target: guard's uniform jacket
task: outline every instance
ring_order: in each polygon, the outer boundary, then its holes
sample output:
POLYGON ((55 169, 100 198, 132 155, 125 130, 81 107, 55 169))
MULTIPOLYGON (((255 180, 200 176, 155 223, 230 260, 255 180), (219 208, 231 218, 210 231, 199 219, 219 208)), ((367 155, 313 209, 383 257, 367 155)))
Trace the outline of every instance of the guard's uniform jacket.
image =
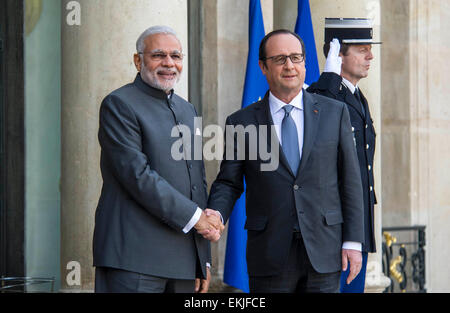
POLYGON ((365 238, 362 247, 362 251, 367 252, 375 252, 376 248, 374 232, 374 206, 377 202, 374 187, 374 179, 373 168, 376 134, 373 125, 373 121, 370 115, 367 101, 360 90, 361 99, 365 114, 363 112, 361 105, 355 96, 342 81, 342 77, 335 73, 323 72, 318 81, 312 84, 306 91, 327 96, 346 103, 349 111, 359 162, 363 189, 364 203, 364 228, 365 238))

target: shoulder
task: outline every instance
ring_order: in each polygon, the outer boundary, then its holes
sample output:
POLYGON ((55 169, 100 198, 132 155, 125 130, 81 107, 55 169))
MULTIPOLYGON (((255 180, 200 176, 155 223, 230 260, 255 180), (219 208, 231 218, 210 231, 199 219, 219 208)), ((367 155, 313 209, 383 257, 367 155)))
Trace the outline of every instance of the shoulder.
POLYGON ((127 102, 128 99, 132 98, 133 94, 136 94, 137 89, 138 89, 133 83, 129 83, 119 88, 114 90, 107 95, 103 100, 102 105, 111 105, 115 103, 120 103, 127 102))
POLYGON ((129 83, 112 91, 107 97, 109 96, 116 97, 122 97, 135 92, 138 88, 137 87, 134 83, 129 83))
POLYGON ((309 96, 314 102, 318 104, 322 107, 332 107, 341 108, 345 107, 345 103, 339 100, 322 95, 306 91, 305 96, 309 96))
POLYGON ((118 116, 123 117, 128 116, 128 117, 136 120, 135 105, 139 103, 144 103, 142 93, 134 83, 130 83, 112 91, 102 100, 100 108, 100 118, 108 118, 111 116, 118 116))
POLYGON ((227 117, 227 124, 231 124, 236 123, 241 124, 245 124, 245 123, 253 120, 255 111, 258 111, 262 109, 264 104, 262 99, 260 100, 236 111, 227 117))
POLYGON ((339 93, 342 80, 341 76, 336 74, 336 73, 327 72, 323 72, 320 76, 318 81, 314 83, 309 86, 308 91, 314 93, 323 93, 325 92, 330 93, 335 96, 339 93))

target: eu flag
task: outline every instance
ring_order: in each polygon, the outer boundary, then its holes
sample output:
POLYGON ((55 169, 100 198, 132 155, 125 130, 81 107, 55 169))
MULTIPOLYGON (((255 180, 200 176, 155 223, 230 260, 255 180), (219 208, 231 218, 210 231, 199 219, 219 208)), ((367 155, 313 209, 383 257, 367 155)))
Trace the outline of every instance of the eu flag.
MULTIPOLYGON (((224 282, 229 285, 239 289, 245 292, 249 292, 249 286, 246 257, 247 232, 244 228, 246 218, 245 207, 245 191, 236 202, 232 213, 229 220, 224 270, 224 282)), ((243 108, 263 98, 268 88, 267 82, 258 65, 259 55, 259 45, 265 34, 260 0, 250 0, 249 7, 249 46, 244 89, 242 103, 243 108)))
POLYGON ((305 45, 306 59, 305 63, 306 71, 305 83, 309 85, 318 80, 320 75, 318 62, 313 28, 310 9, 309 0, 298 0, 298 14, 296 23, 295 28, 295 33, 299 35, 303 40, 305 45))

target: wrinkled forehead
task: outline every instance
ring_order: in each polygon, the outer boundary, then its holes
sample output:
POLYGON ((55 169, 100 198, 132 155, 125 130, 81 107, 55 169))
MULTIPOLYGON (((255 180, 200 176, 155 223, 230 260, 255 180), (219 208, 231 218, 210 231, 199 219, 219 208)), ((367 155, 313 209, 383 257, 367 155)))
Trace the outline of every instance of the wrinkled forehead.
POLYGON ((169 53, 177 52, 181 52, 182 48, 181 43, 177 37, 171 34, 161 33, 153 34, 146 37, 144 41, 145 45, 145 51, 149 52, 152 51, 157 51, 169 53))
POLYGON ((289 55, 293 53, 303 53, 301 44, 299 40, 294 36, 290 34, 278 34, 269 38, 266 45, 266 56, 278 55, 282 54, 289 55))

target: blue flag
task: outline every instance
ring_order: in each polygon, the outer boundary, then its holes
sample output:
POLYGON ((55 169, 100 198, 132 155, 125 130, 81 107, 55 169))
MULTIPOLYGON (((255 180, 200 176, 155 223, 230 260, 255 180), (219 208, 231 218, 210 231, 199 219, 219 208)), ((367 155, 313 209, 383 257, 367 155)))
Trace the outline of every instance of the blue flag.
MULTIPOLYGON (((224 282, 229 285, 239 289, 245 292, 249 292, 249 286, 246 257, 247 232, 244 228, 246 218, 245 207, 245 191, 236 202, 232 213, 229 220, 224 270, 224 282)), ((249 46, 244 89, 242 103, 243 108, 263 98, 268 88, 267 82, 258 65, 259 55, 259 45, 265 34, 261 7, 260 0, 250 0, 249 9, 249 46)))
POLYGON ((310 9, 309 0, 298 0, 298 14, 295 29, 295 33, 299 35, 303 40, 305 45, 306 59, 305 64, 306 68, 306 72, 305 83, 309 85, 318 80, 320 75, 318 62, 313 28, 310 9))

